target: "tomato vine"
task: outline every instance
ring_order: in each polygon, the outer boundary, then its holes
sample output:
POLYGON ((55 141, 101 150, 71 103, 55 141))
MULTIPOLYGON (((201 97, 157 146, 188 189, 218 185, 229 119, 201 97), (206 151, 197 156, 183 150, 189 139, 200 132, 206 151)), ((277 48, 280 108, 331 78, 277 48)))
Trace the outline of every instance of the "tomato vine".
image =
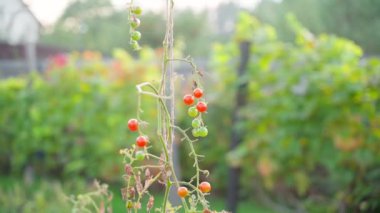
MULTIPOLYGON (((120 154, 124 155, 125 171, 123 177, 126 183, 126 187, 121 190, 126 203, 126 207, 130 213, 139 211, 142 207, 141 201, 145 195, 149 197, 146 208, 149 213, 153 206, 154 200, 154 196, 149 193, 150 186, 154 183, 160 183, 165 186, 165 191, 164 198, 161 208, 155 209, 161 212, 175 212, 182 208, 187 212, 210 212, 210 207, 206 197, 211 192, 211 185, 207 182, 201 182, 201 175, 208 176, 209 172, 200 168, 199 163, 199 158, 205 157, 196 153, 194 145, 198 140, 196 137, 207 137, 208 131, 202 119, 203 114, 207 112, 208 107, 204 97, 204 93, 201 82, 202 74, 197 68, 193 60, 189 57, 178 59, 174 58, 173 49, 173 30, 174 20, 173 18, 174 0, 166 0, 167 8, 166 34, 163 43, 164 50, 161 79, 159 86, 149 82, 140 83, 136 87, 138 96, 137 99, 137 110, 136 117, 129 120, 128 127, 131 132, 138 132, 139 135, 136 140, 136 144, 128 148, 120 150, 120 154), (188 94, 184 96, 184 103, 189 106, 188 113, 190 117, 194 118, 192 124, 193 130, 181 128, 175 124, 175 116, 174 107, 175 103, 174 72, 172 63, 176 61, 186 63, 192 67, 192 74, 194 79, 194 90, 192 94, 188 94), (189 157, 194 160, 195 175, 188 181, 179 180, 174 169, 173 154, 173 146, 175 139, 175 132, 179 133, 181 141, 186 142, 190 149, 189 157), (159 143, 150 140, 144 133, 147 122, 141 119, 141 113, 143 113, 142 96, 148 96, 157 100, 157 129, 156 133, 159 143), (168 205, 169 190, 175 186, 182 203, 180 206, 174 206, 168 205), (150 147, 159 145, 162 151, 160 155, 156 155, 150 152, 150 147), (143 166, 135 163, 145 159, 152 159, 154 163, 144 164, 143 166), (154 176, 151 171, 154 168, 160 170, 154 176), (195 139, 188 135, 192 132, 195 139), (141 181, 143 176, 146 181, 141 181)), ((142 9, 134 5, 133 0, 131 0, 129 12, 130 27, 131 31, 130 38, 131 44, 134 50, 139 50, 140 48, 138 41, 141 37, 141 33, 136 30, 140 24, 140 20, 136 17, 142 13, 142 9)))

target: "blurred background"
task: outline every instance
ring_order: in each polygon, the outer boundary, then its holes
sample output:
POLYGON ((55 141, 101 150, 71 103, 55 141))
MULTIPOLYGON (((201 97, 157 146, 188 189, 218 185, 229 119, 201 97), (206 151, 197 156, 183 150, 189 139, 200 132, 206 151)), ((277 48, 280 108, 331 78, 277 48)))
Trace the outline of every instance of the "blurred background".
MULTIPOLYGON (((198 153, 208 156, 201 161, 201 166, 211 171, 209 179, 213 186, 210 205, 217 210, 228 209, 234 212, 380 212, 380 58, 380 1, 372 0, 233 0, 193 1, 175 0, 175 53, 177 57, 191 55, 204 73, 204 82, 209 109, 206 118, 210 135, 197 144, 198 153)), ((115 212, 125 212, 121 196, 123 165, 119 150, 133 144, 135 135, 128 133, 126 123, 136 112, 136 84, 159 79, 162 54, 161 47, 165 30, 164 1, 150 0, 134 1, 143 8, 141 26, 143 51, 133 52, 130 47, 127 2, 123 0, 0 0, 0 212, 70 212, 71 205, 66 196, 91 191, 94 178, 107 183, 113 193, 112 206, 115 212)), ((177 80, 177 122, 184 127, 192 125, 180 98, 191 91, 191 82, 177 80)), ((187 146, 180 144, 182 175, 184 180, 192 176, 192 162, 187 159, 187 146)), ((150 128, 154 129, 155 117, 155 101, 148 98, 144 100, 143 120, 152 121, 150 128)), ((190 68, 186 65, 174 64, 180 79, 185 78, 190 68)), ((158 186, 156 200, 162 197, 158 186)))

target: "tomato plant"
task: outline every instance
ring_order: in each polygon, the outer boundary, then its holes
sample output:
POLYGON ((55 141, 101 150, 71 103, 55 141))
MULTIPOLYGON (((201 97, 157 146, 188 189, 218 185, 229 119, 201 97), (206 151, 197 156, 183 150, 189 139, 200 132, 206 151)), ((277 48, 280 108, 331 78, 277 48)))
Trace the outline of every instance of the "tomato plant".
MULTIPOLYGON (((199 155, 195 152, 194 143, 197 139, 191 139, 188 131, 181 128, 174 123, 174 79, 174 71, 171 65, 172 61, 180 61, 185 62, 193 67, 192 74, 194 79, 193 86, 197 85, 192 94, 185 94, 183 98, 184 104, 190 108, 184 108, 190 117, 194 118, 192 125, 192 133, 194 137, 206 137, 208 134, 208 130, 205 125, 201 113, 207 112, 207 105, 204 98, 204 93, 202 89, 201 75, 194 63, 190 58, 180 59, 173 58, 173 0, 167 0, 167 26, 163 49, 164 49, 163 68, 160 84, 156 85, 152 83, 148 82, 141 83, 136 86, 138 94, 136 119, 130 119, 128 123, 129 129, 133 132, 138 131, 139 135, 136 140, 136 145, 119 151, 124 157, 125 169, 125 173, 123 177, 126 183, 126 187, 121 190, 125 201, 127 209, 133 209, 137 211, 141 209, 143 196, 149 196, 149 201, 146 210, 150 211, 154 197, 150 195, 149 190, 151 185, 158 182, 164 185, 165 189, 164 201, 160 209, 163 213, 175 211, 182 208, 187 212, 197 212, 200 210, 209 211, 210 207, 208 202, 205 197, 211 189, 210 183, 204 182, 200 183, 201 175, 207 176, 209 172, 199 167, 199 155), (189 156, 193 158, 194 175, 189 182, 179 180, 174 169, 173 154, 174 132, 178 132, 181 136, 181 141, 184 141, 190 148, 189 156), (149 140, 145 133, 149 132, 148 125, 138 125, 140 124, 149 124, 142 116, 144 107, 141 96, 149 96, 157 101, 157 118, 158 122, 155 136, 151 138, 152 142, 148 146, 149 140), (171 207, 167 205, 168 201, 168 195, 171 187, 177 187, 177 194, 181 199, 182 205, 178 207, 171 207), (156 162, 145 165, 136 164, 135 161, 143 161, 146 157, 156 162), (158 155, 150 151, 151 147, 157 147, 161 149, 161 154, 158 155), (159 168, 159 172, 154 174, 150 173, 152 168, 159 168), (196 106, 191 106, 195 103, 195 98, 199 99, 196 106), (145 181, 141 181, 143 172, 145 181), (190 192, 187 187, 191 188, 190 192)), ((137 8, 131 0, 130 10, 131 36, 131 43, 136 51, 140 48, 137 41, 141 38, 141 34, 135 29, 138 27, 136 15, 140 15, 142 10, 137 8)))
MULTIPOLYGON (((379 79, 380 63, 378 59, 363 57, 363 52, 354 42, 332 35, 315 35, 306 29, 292 16, 288 16, 288 23, 295 35, 294 41, 286 42, 279 40, 273 27, 261 22, 248 14, 242 13, 236 27, 235 40, 226 44, 218 44, 214 46, 213 63, 223 81, 219 83, 218 104, 213 104, 213 108, 220 108, 229 116, 234 103, 237 82, 243 82, 247 87, 247 104, 239 113, 241 120, 236 126, 243 135, 243 142, 227 155, 228 163, 235 168, 242 168, 242 193, 250 194, 253 189, 275 202, 295 210, 301 205, 308 211, 325 212, 356 209, 360 211, 378 211, 379 205, 378 198, 380 192, 369 185, 379 183, 378 171, 380 148, 379 139, 380 83, 379 79), (247 73, 244 79, 238 79, 234 72, 241 42, 251 42, 247 73), (371 184, 362 184, 368 180, 371 184), (319 190, 328 186, 328 190, 319 190), (290 203, 289 198, 295 200, 290 203)), ((211 113, 207 116, 226 122, 222 124, 215 124, 209 128, 218 129, 222 128, 232 120, 222 113, 211 113)), ((220 132, 219 141, 230 133, 220 132)))
MULTIPOLYGON (((130 32, 130 43, 132 47, 133 50, 140 50, 140 46, 138 42, 141 38, 141 33, 136 29, 140 26, 141 22, 139 18, 136 17, 142 14, 142 10, 141 7, 137 6, 131 6, 129 10, 129 14, 130 32)), ((132 0, 131 5, 133 4, 133 0, 132 0)))

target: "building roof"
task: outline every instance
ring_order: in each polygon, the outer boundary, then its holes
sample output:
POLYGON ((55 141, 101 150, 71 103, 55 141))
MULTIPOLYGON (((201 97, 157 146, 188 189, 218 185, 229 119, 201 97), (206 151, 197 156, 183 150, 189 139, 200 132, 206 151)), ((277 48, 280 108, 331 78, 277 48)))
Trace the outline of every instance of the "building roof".
POLYGON ((10 43, 15 44, 27 42, 37 42, 42 25, 37 18, 29 8, 23 1, 19 0, 9 0, 7 1, 2 1, 0 5, 2 12, 2 16, 0 20, 0 35, 4 35, 1 38, 10 43))
POLYGON ((21 2, 23 6, 27 11, 39 25, 40 29, 44 27, 43 26, 36 16, 35 15, 30 9, 29 7, 24 1, 20 0, 18 1, 22 1, 21 2))

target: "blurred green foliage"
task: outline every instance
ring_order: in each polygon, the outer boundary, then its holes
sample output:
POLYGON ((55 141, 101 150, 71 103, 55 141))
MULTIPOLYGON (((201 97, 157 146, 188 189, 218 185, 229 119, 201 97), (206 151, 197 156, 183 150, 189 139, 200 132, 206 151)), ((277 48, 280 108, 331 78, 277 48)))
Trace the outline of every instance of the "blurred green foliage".
MULTIPOLYGON (((244 191, 248 194, 254 189, 267 195, 273 200, 293 208, 314 212, 335 212, 342 208, 363 211, 374 211, 379 208, 380 185, 380 130, 380 60, 373 58, 362 58, 362 49, 349 40, 324 34, 315 36, 306 29, 292 16, 288 16, 288 25, 295 34, 295 42, 284 42, 278 39, 274 28, 259 21, 247 14, 241 14, 237 28, 236 41, 225 44, 216 44, 214 48, 213 67, 219 74, 218 84, 214 89, 219 95, 211 105, 215 108, 222 108, 225 113, 215 113, 209 122, 228 120, 231 112, 227 113, 235 105, 231 101, 238 85, 244 83, 248 84, 248 104, 239 112, 243 122, 233 127, 227 125, 223 122, 213 122, 211 126, 217 129, 236 129, 244 135, 244 141, 238 148, 227 155, 228 162, 231 166, 242 167, 244 191), (239 41, 248 41, 252 43, 248 68, 245 77, 236 79, 235 72, 239 57, 238 45, 239 41)), ((217 131, 220 138, 230 138, 226 132, 217 131)))
MULTIPOLYGON (((359 44, 367 54, 375 55, 380 53, 380 43, 376 41, 380 36, 380 2, 373 0, 281 0, 262 0, 254 7, 244 9, 250 11, 262 21, 270 24, 276 28, 280 39, 290 42, 294 40, 294 34, 287 26, 287 22, 284 17, 289 13, 295 14, 302 24, 315 34, 329 33, 348 38, 359 44)), ((110 55, 115 47, 131 50, 129 43, 129 34, 128 14, 125 9, 114 8, 109 0, 76 0, 71 2, 57 22, 52 26, 46 27, 42 35, 41 41, 46 44, 63 47, 69 50, 97 50, 110 55)), ((175 23, 176 41, 186 41, 185 52, 198 57, 209 56, 209 50, 213 41, 227 42, 231 35, 239 12, 243 10, 238 3, 231 1, 220 4, 216 9, 197 11, 188 9, 175 11, 175 23)), ((141 25, 138 30, 142 32, 142 39, 141 44, 154 48, 160 47, 163 42, 165 17, 162 13, 144 10, 141 19, 141 25)))
MULTIPOLYGON (((2 170, 6 171, 10 167, 12 173, 18 174, 28 165, 32 165, 38 173, 68 176, 78 174, 83 174, 88 177, 118 178, 122 168, 121 161, 118 150, 134 143, 134 135, 127 134, 126 119, 135 116, 136 105, 135 100, 137 96, 135 84, 158 76, 159 64, 155 59, 155 52, 149 49, 141 52, 141 59, 136 61, 124 51, 115 50, 115 59, 106 63, 102 59, 99 53, 93 52, 75 53, 69 56, 65 64, 51 64, 50 69, 44 75, 34 74, 26 78, 14 78, 0 80, 0 151, 2 170)), ((155 105, 148 102, 144 116, 150 116, 155 105)))
POLYGON ((112 54, 112 49, 117 48, 129 48, 129 33, 128 14, 126 11, 120 12, 116 11, 109 0, 87 0, 85 1, 72 1, 65 10, 62 15, 53 26, 45 29, 41 39, 43 43, 60 47, 65 48, 69 51, 80 50, 93 50, 102 51, 103 53, 112 54))
POLYGON ((280 38, 290 41, 293 39, 293 32, 286 27, 286 19, 284 19, 287 13, 291 13, 295 14, 302 24, 313 32, 318 34, 326 32, 351 39, 357 43, 365 50, 367 54, 380 54, 380 44, 377 39, 380 35, 380 1, 372 0, 320 0, 262 0, 254 10, 254 14, 263 21, 269 23, 278 29, 280 38))
MULTIPOLYGON (((39 212, 43 213, 52 212, 62 213, 65 212, 69 212, 70 206, 67 195, 63 192, 62 185, 58 182, 45 182, 37 184, 30 185, 26 184, 20 184, 14 180, 2 178, 0 188, 0 211, 3 212, 14 213, 19 212, 28 213, 39 212)), ((73 191, 80 190, 84 190, 84 186, 76 183, 78 182, 72 182, 76 184, 65 185, 65 188, 73 191)))
MULTIPOLYGON (((81 1, 77 0, 71 2, 57 22, 51 27, 46 29, 42 36, 42 42, 49 45, 60 46, 69 50, 96 50, 111 55, 114 48, 123 48, 127 50, 132 50, 129 43, 129 35, 128 10, 118 10, 114 8, 109 0, 85 0, 81 1)), ((182 47, 190 54, 200 56, 204 56, 209 53, 208 49, 203 47, 209 44, 212 38, 206 12, 195 12, 191 10, 181 10, 175 13, 175 19, 176 23, 174 27, 179 42, 186 40, 186 46, 182 47)), ((141 45, 153 48, 158 48, 162 46, 165 30, 165 17, 160 13, 149 11, 143 11, 141 18, 141 25, 138 29, 142 34, 141 45)))

